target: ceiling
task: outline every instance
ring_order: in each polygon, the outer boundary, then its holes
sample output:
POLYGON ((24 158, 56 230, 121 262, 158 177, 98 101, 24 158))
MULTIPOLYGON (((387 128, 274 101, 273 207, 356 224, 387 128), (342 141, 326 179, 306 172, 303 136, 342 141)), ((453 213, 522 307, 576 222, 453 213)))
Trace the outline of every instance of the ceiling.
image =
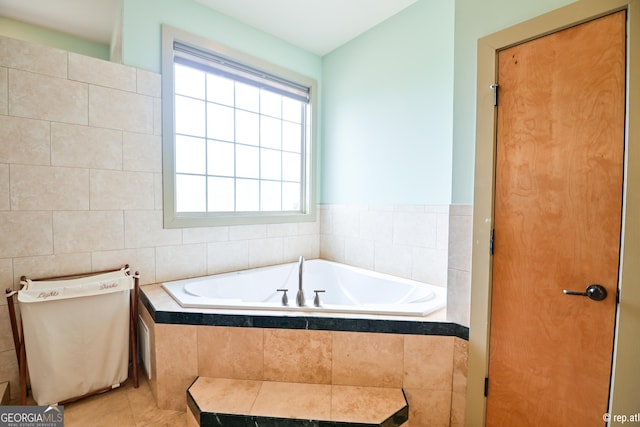
MULTIPOLYGON (((412 4, 418 0, 215 0, 194 0, 197 2, 304 49, 321 56, 354 38, 412 4)), ((113 27, 118 11, 119 0, 0 0, 0 15, 16 20, 58 31, 106 44, 110 43, 113 27)))

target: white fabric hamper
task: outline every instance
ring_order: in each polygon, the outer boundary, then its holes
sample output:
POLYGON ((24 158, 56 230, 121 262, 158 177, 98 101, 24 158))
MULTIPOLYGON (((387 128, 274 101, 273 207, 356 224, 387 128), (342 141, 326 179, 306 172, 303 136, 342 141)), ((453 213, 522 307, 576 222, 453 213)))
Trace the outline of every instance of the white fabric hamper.
POLYGON ((24 341, 32 394, 38 405, 51 405, 109 387, 116 387, 128 377, 130 291, 133 287, 133 277, 122 270, 69 280, 34 281, 27 280, 24 287, 18 293, 22 320, 24 341))

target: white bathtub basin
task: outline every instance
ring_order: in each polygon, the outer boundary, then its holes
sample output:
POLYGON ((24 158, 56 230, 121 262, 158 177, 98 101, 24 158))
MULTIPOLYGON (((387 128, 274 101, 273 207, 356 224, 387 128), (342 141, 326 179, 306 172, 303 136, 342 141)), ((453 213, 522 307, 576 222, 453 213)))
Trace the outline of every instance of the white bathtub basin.
POLYGON ((196 308, 210 308, 240 310, 268 310, 383 314, 387 315, 424 316, 444 307, 446 303, 446 289, 436 286, 323 260, 310 260, 304 262, 303 275, 303 288, 306 301, 304 307, 297 307, 296 302, 296 295, 298 288, 298 263, 292 263, 162 283, 162 287, 183 307, 196 308), (288 289, 288 306, 282 304, 282 294, 276 289, 288 289), (314 306, 315 290, 324 290, 320 295, 321 307, 314 306))

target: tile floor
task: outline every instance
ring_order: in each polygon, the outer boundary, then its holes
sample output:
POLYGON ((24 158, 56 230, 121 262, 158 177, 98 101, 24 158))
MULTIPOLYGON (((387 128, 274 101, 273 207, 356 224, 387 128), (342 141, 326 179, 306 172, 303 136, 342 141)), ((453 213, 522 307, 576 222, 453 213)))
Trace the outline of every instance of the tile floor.
POLYGON ((187 427, 186 412, 163 410, 158 409, 145 376, 141 375, 139 388, 134 388, 131 380, 120 388, 65 405, 65 427, 177 427, 187 427))

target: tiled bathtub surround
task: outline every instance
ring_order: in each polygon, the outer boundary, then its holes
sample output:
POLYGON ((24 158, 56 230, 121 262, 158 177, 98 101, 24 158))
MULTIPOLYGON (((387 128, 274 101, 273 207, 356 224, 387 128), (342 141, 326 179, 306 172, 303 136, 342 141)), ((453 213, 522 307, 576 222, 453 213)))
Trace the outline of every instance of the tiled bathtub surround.
MULTIPOLYGON (((179 311, 155 311, 154 305, 146 303, 141 309, 144 321, 149 326, 151 354, 152 389, 160 408, 179 409, 185 406, 184 392, 197 376, 246 380, 351 386, 404 388, 409 404, 409 426, 463 426, 467 367, 467 340, 450 335, 425 335, 412 332, 398 333, 394 321, 381 321, 377 324, 366 322, 359 326, 349 319, 344 320, 345 324, 301 318, 299 323, 295 317, 285 319, 294 329, 284 329, 282 325, 269 327, 269 316, 222 316, 220 323, 191 308, 181 315, 179 311), (230 324, 242 326, 212 326, 212 324, 230 324), (379 330, 382 332, 362 332, 362 330, 379 330)), ((450 332, 458 330, 452 325, 435 321, 431 323, 413 322, 417 330, 430 325, 437 334, 441 325, 450 332)), ((148 295, 162 305, 165 298, 155 290, 148 295)))
POLYGON ((391 206, 377 205, 322 205, 320 209, 320 256, 323 258, 380 272, 441 286, 447 286, 447 260, 449 245, 449 206, 429 205, 395 205, 391 206))

